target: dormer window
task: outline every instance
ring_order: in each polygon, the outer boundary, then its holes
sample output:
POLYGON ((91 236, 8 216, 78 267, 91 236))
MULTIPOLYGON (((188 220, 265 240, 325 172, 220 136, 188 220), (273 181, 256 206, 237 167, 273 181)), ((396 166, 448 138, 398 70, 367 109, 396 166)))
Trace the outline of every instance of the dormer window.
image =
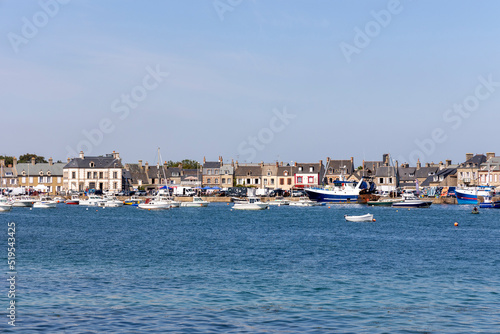
POLYGON ((288 176, 288 171, 285 170, 284 172, 284 176, 288 176))
POLYGON ((298 171, 303 171, 303 167, 301 165, 299 168, 298 166, 298 171))
POLYGON ((51 171, 48 171, 47 174, 49 176, 51 176, 51 171))
POLYGON ((23 176, 26 176, 26 171, 23 170, 22 173, 23 176))
POLYGON ((95 167, 95 164, 92 160, 89 164, 89 165, 91 168, 95 167))
POLYGON ((309 167, 309 172, 314 172, 314 167, 312 166, 309 167))
POLYGON ((43 176, 43 171, 40 171, 39 174, 41 176, 43 176))

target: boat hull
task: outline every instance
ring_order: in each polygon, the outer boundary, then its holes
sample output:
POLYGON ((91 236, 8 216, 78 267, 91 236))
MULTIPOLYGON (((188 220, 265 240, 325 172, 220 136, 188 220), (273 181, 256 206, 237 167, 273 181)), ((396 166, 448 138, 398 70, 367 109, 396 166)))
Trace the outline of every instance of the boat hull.
POLYGON ((12 206, 17 207, 32 207, 34 203, 33 201, 14 201, 12 205, 12 206))
POLYGON ((246 204, 238 204, 238 203, 233 206, 233 209, 238 210, 264 210, 268 208, 268 205, 264 203, 260 203, 256 204, 257 203, 250 204, 244 203, 246 204))
POLYGON ((419 200, 415 201, 405 201, 394 203, 393 202, 392 207, 401 208, 429 208, 432 204, 432 202, 422 201, 419 200))
POLYGON ((500 209, 500 201, 495 201, 497 202, 480 203, 480 208, 495 208, 500 209))
POLYGON ((12 207, 12 205, 6 204, 0 204, 0 212, 4 212, 11 211, 12 207))
POLYGON ((344 215, 345 220, 347 221, 356 222, 372 222, 373 220, 373 214, 365 214, 367 215, 353 216, 344 215))
POLYGON ((46 203, 42 202, 38 202, 33 205, 33 208, 40 208, 44 209, 55 208, 57 207, 57 202, 52 202, 46 203))

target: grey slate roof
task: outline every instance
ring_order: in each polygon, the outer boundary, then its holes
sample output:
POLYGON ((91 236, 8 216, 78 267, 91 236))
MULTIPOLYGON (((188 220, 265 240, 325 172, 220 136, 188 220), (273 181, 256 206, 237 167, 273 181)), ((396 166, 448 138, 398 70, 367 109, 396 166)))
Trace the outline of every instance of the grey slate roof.
POLYGON ((259 176, 259 178, 262 174, 262 167, 259 165, 255 166, 239 166, 237 167, 235 172, 235 176, 250 176, 254 177, 259 176))
POLYGON ((218 161, 206 161, 203 165, 203 169, 208 168, 220 168, 220 162, 218 161))
POLYGON ((285 170, 288 174, 288 176, 290 176, 294 175, 297 171, 297 167, 293 166, 279 166, 278 168, 277 175, 280 176, 284 176, 285 174, 285 170))
POLYGON ((116 159, 112 157, 106 156, 90 156, 82 158, 74 158, 68 163, 63 168, 91 168, 89 163, 94 162, 94 168, 112 168, 114 167, 119 168, 123 167, 120 159, 116 159))
POLYGON ((17 175, 21 175, 24 170, 27 176, 39 176, 39 172, 42 171, 44 175, 47 175, 47 172, 50 171, 52 176, 63 176, 63 169, 66 165, 63 163, 54 163, 53 165, 49 165, 49 163, 36 163, 34 166, 30 163, 19 163, 16 165, 17 175))
POLYGON ((147 175, 144 170, 144 168, 141 169, 138 164, 126 164, 126 167, 129 171, 131 176, 132 182, 132 183, 137 184, 139 180, 144 184, 146 184, 149 182, 147 176, 147 175))
POLYGON ((467 168, 474 167, 476 168, 483 163, 486 162, 486 156, 481 154, 479 154, 472 157, 472 158, 459 165, 458 168, 467 168))
POLYGON ((318 163, 297 163, 297 173, 304 174, 314 174, 321 173, 321 177, 324 170, 324 166, 322 164, 318 163), (310 172, 309 168, 312 167, 314 168, 313 172, 310 172), (302 167, 302 171, 299 171, 299 168, 302 167))
POLYGON ((414 182, 416 178, 416 167, 399 167, 398 170, 399 174, 399 178, 400 182, 411 181, 409 182, 414 182))
POLYGON ((419 169, 417 169, 416 174, 416 178, 426 178, 432 174, 432 175, 436 174, 439 170, 439 167, 422 167, 419 169))
POLYGON ((435 182, 439 182, 441 181, 434 181, 434 177, 438 177, 438 180, 441 176, 445 178, 445 179, 449 176, 455 175, 457 173, 457 169, 455 168, 446 168, 437 172, 436 175, 428 176, 426 180, 422 182, 421 186, 428 186, 432 183, 435 182))
POLYGON ((327 174, 339 174, 343 173, 347 175, 352 174, 354 170, 354 167, 350 159, 346 160, 330 160, 330 162, 324 167, 327 168, 327 174), (332 169, 332 171, 329 170, 332 169))

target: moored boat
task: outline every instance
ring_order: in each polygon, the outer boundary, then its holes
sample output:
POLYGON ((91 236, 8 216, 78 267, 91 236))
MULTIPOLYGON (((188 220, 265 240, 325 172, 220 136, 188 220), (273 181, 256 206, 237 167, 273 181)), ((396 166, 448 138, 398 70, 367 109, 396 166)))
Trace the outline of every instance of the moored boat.
POLYGON ((392 206, 393 203, 397 203, 402 201, 402 199, 396 198, 387 198, 383 199, 380 199, 376 201, 368 201, 367 204, 369 206, 392 206))
POLYGON ((500 208, 500 200, 494 200, 493 197, 489 196, 487 196, 485 197, 483 202, 479 204, 480 208, 500 208))
POLYGON ((14 198, 13 201, 12 205, 15 207, 32 207, 35 202, 39 200, 29 196, 22 196, 18 198, 14 198))
POLYGON ((399 202, 392 203, 392 207, 401 208, 426 208, 431 207, 432 203, 431 201, 427 201, 421 200, 417 197, 413 191, 406 191, 403 195, 403 200, 399 202))
POLYGON ((41 197, 40 197, 39 201, 37 201, 33 204, 33 208, 56 208, 57 206, 57 202, 51 198, 47 196, 43 196, 41 197))
POLYGON ((137 206, 139 206, 137 205, 144 202, 144 201, 141 197, 137 196, 131 196, 131 197, 123 202, 124 205, 137 206))
POLYGON ((310 188, 304 189, 309 198, 314 201, 319 202, 344 203, 357 203, 360 196, 361 191, 370 189, 370 185, 363 178, 359 182, 343 181, 334 181, 333 186, 329 185, 323 188, 310 188))
POLYGON ((267 204, 275 206, 279 206, 288 205, 290 204, 290 201, 288 200, 286 200, 282 197, 277 197, 272 201, 267 202, 267 204))
POLYGON ((0 212, 4 212, 9 211, 11 210, 13 205, 12 204, 11 200, 9 198, 2 196, 0 196, 0 212))
POLYGON ((78 194, 74 194, 70 197, 72 198, 65 201, 65 203, 69 205, 79 205, 80 201, 79 195, 78 194))
POLYGON ((208 201, 204 201, 201 197, 198 196, 194 196, 192 202, 183 202, 181 203, 181 207, 207 207, 209 203, 208 201))
POLYGON ((105 199, 100 196, 91 194, 89 194, 88 198, 83 200, 81 200, 79 201, 79 205, 86 206, 99 206, 100 204, 105 202, 105 199))
POLYGON ((479 197, 493 197, 495 194, 494 188, 489 186, 479 186, 475 187, 469 187, 459 188, 455 189, 456 198, 458 204, 477 204, 479 197))
POLYGON ((149 210, 161 210, 170 209, 170 204, 157 198, 149 198, 143 203, 138 204, 138 208, 140 209, 149 210))
POLYGON ((302 196, 298 201, 290 201, 289 206, 309 207, 316 206, 321 206, 325 204, 326 203, 321 203, 314 201, 311 200, 307 197, 306 196, 302 196))
POLYGON ((344 215, 344 217, 346 221, 357 222, 370 222, 374 221, 373 216, 373 214, 368 214, 370 213, 363 215, 354 215, 350 216, 348 215, 344 215))
POLYGON ((238 210, 263 210, 269 208, 268 204, 266 203, 261 202, 260 198, 254 197, 249 197, 247 201, 241 202, 237 202, 233 205, 233 209, 238 210))

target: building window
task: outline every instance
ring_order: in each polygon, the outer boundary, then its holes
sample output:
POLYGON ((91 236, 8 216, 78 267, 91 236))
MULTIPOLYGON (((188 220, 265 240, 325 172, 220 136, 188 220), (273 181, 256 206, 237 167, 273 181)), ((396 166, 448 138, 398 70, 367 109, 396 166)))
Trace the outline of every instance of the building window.
POLYGON ((207 178, 207 184, 210 184, 211 182, 211 178, 207 178))
POLYGON ((92 174, 91 172, 87 172, 87 179, 91 179, 92 177, 91 178, 92 174))
POLYGON ((267 177, 265 180, 264 178, 264 185, 267 185, 268 181, 267 177))
POLYGON ((211 170, 209 169, 207 169, 207 175, 211 175, 211 170))
POLYGON ((97 179, 97 172, 94 172, 93 174, 93 178, 96 179, 97 179))
POLYGON ((309 172, 314 172, 314 168, 315 167, 311 166, 310 165, 309 172))
POLYGON ((57 183, 61 183, 61 177, 57 177, 57 183))
POLYGON ((333 179, 331 178, 329 178, 329 183, 333 183, 333 179))
POLYGON ((102 179, 103 177, 103 172, 99 172, 99 178, 102 179))
POLYGON ((10 182, 11 186, 12 185, 16 184, 16 179, 11 179, 10 182))
POLYGON ((26 183, 26 177, 22 177, 22 181, 21 179, 22 183, 26 183))
POLYGON ((280 185, 284 185, 284 178, 280 178, 280 185))
POLYGON ((259 184, 259 180, 257 177, 255 180, 255 184, 259 184))
POLYGON ((275 180, 273 179, 271 179, 271 185, 274 185, 275 184, 275 180))
POLYGON ((228 174, 229 172, 230 171, 226 170, 225 169, 224 174, 228 174))
POLYGON ((310 184, 314 183, 314 177, 310 176, 308 178, 308 183, 310 184))
POLYGON ((392 180, 394 179, 390 178, 389 179, 388 183, 391 184, 392 184, 392 180))
POLYGON ((218 178, 215 178, 214 181, 215 184, 218 184, 218 178))
POLYGON ((382 184, 384 183, 384 179, 383 178, 379 178, 379 183, 382 184))
POLYGON ((251 184, 251 179, 247 179, 246 184, 251 184))
POLYGON ((224 178, 221 179, 222 182, 220 183, 225 184, 226 183, 226 179, 224 178))
POLYGON ((33 183, 33 177, 29 177, 29 182, 32 183, 33 183))
POLYGON ((298 166, 298 171, 303 171, 303 167, 301 165, 299 168, 298 166))
POLYGON ((216 168, 214 172, 216 176, 217 175, 219 174, 219 170, 217 169, 216 168))
POLYGON ((297 183, 302 183, 303 181, 303 180, 302 176, 298 176, 300 177, 297 177, 297 183))
POLYGON ((288 171, 285 170, 284 172, 284 176, 288 176, 288 171))
POLYGON ((96 166, 95 165, 94 162, 90 162, 89 166, 92 168, 96 166))
POLYGON ((287 181, 287 184, 290 185, 292 184, 292 180, 290 177, 287 181))
POLYGON ((272 174, 271 170, 270 172, 269 170, 267 173, 267 176, 271 176, 272 174))
POLYGON ((113 185, 113 189, 117 189, 117 182, 114 182, 113 185))
POLYGON ((74 170, 72 173, 72 179, 75 179, 76 177, 76 173, 74 170))

